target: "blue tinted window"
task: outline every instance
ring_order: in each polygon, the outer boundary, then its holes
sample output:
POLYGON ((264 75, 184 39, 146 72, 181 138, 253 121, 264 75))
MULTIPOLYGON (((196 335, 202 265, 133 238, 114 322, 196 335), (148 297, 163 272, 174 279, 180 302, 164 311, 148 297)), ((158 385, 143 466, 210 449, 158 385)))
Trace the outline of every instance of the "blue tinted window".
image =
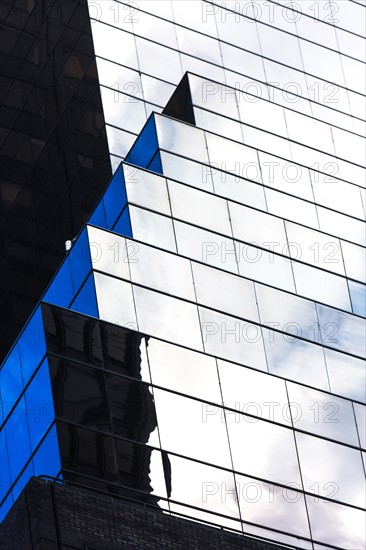
POLYGON ((29 480, 34 474, 33 466, 32 461, 31 461, 26 468, 13 488, 12 493, 14 503, 21 493, 27 484, 29 480))
POLYGON ((158 149, 158 141, 154 115, 152 114, 148 120, 134 144, 125 159, 126 162, 130 163, 143 168, 147 168, 148 165, 158 149))
POLYGON ((90 275, 78 294, 70 308, 71 310, 88 315, 95 317, 99 317, 96 295, 93 274, 90 275))
POLYGON ((5 425, 6 441, 7 441, 10 473, 12 479, 15 479, 19 474, 24 465, 28 460, 31 454, 31 450, 29 434, 24 396, 18 404, 5 425))
POLYGON ((16 345, 11 352, 0 371, 0 396, 1 400, 0 415, 0 424, 3 422, 20 395, 23 387, 18 346, 16 345))
POLYGON ((40 307, 38 307, 20 337, 18 342, 20 359, 24 384, 26 384, 33 373, 40 363, 44 356, 46 351, 42 315, 40 307))
POLYGON ((103 198, 104 200, 105 209, 107 225, 107 229, 111 229, 124 207, 126 203, 126 192, 123 171, 121 165, 116 171, 111 182, 108 187, 103 198))
POLYGON ((89 219, 89 223, 102 228, 106 228, 106 221, 104 203, 103 198, 99 203, 89 219))
POLYGON ((121 215, 117 221, 113 229, 114 232, 124 236, 131 237, 133 237, 128 206, 126 206, 121 215))
POLYGON ((53 426, 46 436, 33 458, 34 470, 36 476, 45 475, 52 477, 57 477, 61 469, 61 466, 59 450, 57 434, 56 425, 53 426))
POLYGON ((366 316, 366 286, 357 282, 349 281, 349 286, 352 304, 352 308, 354 313, 362 316, 366 316))
POLYGON ((153 159, 147 168, 151 171, 162 175, 163 174, 163 170, 161 161, 160 152, 158 151, 155 155, 153 159))
POLYGON ((68 307, 74 295, 69 257, 67 257, 60 268, 52 282, 43 299, 45 301, 57 305, 64 307, 68 307))
POLYGON ((73 245, 70 251, 69 256, 74 294, 75 295, 91 270, 92 266, 87 229, 85 228, 73 245))
POLYGON ((40 441, 54 419, 54 411, 52 393, 49 372, 48 363, 46 359, 42 364, 25 393, 26 412, 28 421, 31 443, 32 450, 34 450, 40 441))
POLYGON ((10 488, 11 484, 10 472, 7 451, 5 432, 3 429, 0 433, 0 503, 2 499, 3 499, 10 488))

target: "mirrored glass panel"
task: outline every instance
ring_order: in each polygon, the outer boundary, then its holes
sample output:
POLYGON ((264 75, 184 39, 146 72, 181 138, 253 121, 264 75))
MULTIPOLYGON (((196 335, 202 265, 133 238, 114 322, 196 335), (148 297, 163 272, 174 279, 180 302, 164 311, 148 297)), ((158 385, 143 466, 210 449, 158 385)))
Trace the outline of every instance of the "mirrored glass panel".
POLYGON ((282 332, 315 341, 320 342, 320 338, 318 326, 318 319, 314 302, 286 293, 280 291, 257 283, 255 287, 259 308, 261 323, 269 327, 272 327, 282 332))
POLYGON ((236 257, 236 253, 233 240, 227 238, 214 233, 209 232, 178 221, 174 221, 174 228, 177 241, 178 253, 201 262, 238 274, 238 266, 236 257))
POLYGON ((261 331, 261 327, 250 322, 244 322, 234 318, 200 307, 199 310, 202 335, 205 352, 221 358, 237 362, 261 370, 267 371, 267 365, 265 356, 261 331))
POLYGON ((204 162, 208 161, 206 145, 204 131, 184 123, 164 116, 156 116, 156 126, 160 148, 172 153, 176 153, 186 157, 204 162))
MULTIPOLYGON (((335 546, 340 546, 346 548, 362 548, 366 545, 365 534, 365 524, 364 511, 330 502, 317 497, 306 496, 306 499, 312 532, 312 536, 318 541, 335 546)), ((317 543, 314 547, 317 550, 322 550, 323 546, 317 543)), ((332 486, 329 486, 328 491, 332 490, 332 486)))
POLYGON ((317 212, 315 204, 301 200, 295 197, 266 188, 265 189, 265 194, 269 212, 283 218, 295 221, 298 221, 299 219, 307 225, 317 229, 319 228, 319 224, 317 216, 317 212))
POLYGON ((357 403, 353 403, 354 410, 355 414, 358 433, 360 441, 360 445, 362 448, 366 448, 366 407, 362 405, 357 403))
POLYGON ((305 297, 313 300, 327 303, 338 308, 350 311, 351 307, 348 289, 347 280, 344 278, 298 262, 292 262, 297 292, 305 297))
POLYGON ((198 263, 192 263, 192 267, 196 294, 198 303, 228 313, 254 321, 259 321, 253 282, 244 279, 198 263))
POLYGON ((249 206, 252 206, 261 210, 266 211, 267 209, 264 191, 263 187, 260 185, 231 174, 213 167, 207 167, 207 169, 212 176, 214 184, 214 189, 217 194, 249 206))
POLYGON ((292 405, 293 424, 295 428, 313 433, 342 442, 358 446, 358 440, 356 426, 353 412, 352 403, 346 399, 342 399, 330 394, 321 392, 289 382, 287 384, 289 400, 292 405))
POLYGON ((212 171, 211 167, 204 165, 164 151, 160 152, 164 175, 168 178, 172 178, 187 183, 192 186, 201 189, 213 192, 212 179, 212 171))
POLYGON ((243 414, 238 420, 238 415, 225 410, 225 413, 234 465, 234 469, 240 472, 257 477, 295 487, 301 489, 301 480, 292 430, 261 420, 247 417, 243 414))
MULTIPOLYGON (((287 258, 262 249, 235 241, 238 260, 239 272, 242 276, 275 286, 291 292, 295 292, 295 288, 293 274, 291 264, 293 263, 287 258)), ((273 242, 266 245, 273 250, 275 245, 273 242)))
POLYGON ((129 262, 132 282, 162 291, 166 293, 184 298, 188 300, 195 301, 195 295, 193 285, 191 268, 189 260, 180 257, 143 244, 127 240, 127 245, 129 253, 129 262))
POLYGON ((235 410, 237 414, 236 420, 239 422, 241 418, 240 413, 256 416, 287 425, 291 425, 291 416, 289 412, 287 395, 284 381, 276 377, 265 374, 242 366, 218 360, 218 365, 220 381, 224 406, 228 407, 235 410))
POLYGON ((237 175, 254 181, 261 182, 261 175, 258 160, 257 151, 251 148, 215 135, 210 133, 206 132, 206 136, 209 155, 209 161, 211 166, 233 173, 237 175))
POLYGON ((172 221, 170 218, 133 206, 129 207, 132 228, 133 226, 133 237, 138 240, 169 250, 176 252, 176 247, 172 221))
POLYGON ((221 396, 215 358, 151 338, 149 338, 147 346, 147 351, 151 374, 153 384, 177 391, 191 396, 200 398, 215 403, 221 403, 221 396))
POLYGON ((286 230, 289 243, 295 243, 291 248, 289 245, 289 255, 304 262, 326 270, 345 275, 343 259, 339 240, 335 238, 290 222, 286 222, 286 230))
MULTIPOLYGON (((136 36, 137 55, 139 60, 140 70, 145 73, 150 74, 152 65, 154 68, 154 76, 160 78, 169 82, 178 83, 182 76, 182 72, 180 64, 179 52, 136 36), (157 59, 159 59, 159 63, 155 63, 157 59)), ((132 46, 134 52, 136 51, 136 47, 132 46)))
POLYGON ((131 284, 96 272, 94 275, 99 314, 101 319, 137 330, 137 324, 131 284))
POLYGON ((172 181, 168 181, 169 196, 170 198, 173 217, 205 228, 220 233, 231 236, 231 229, 227 204, 225 200, 216 196, 193 189, 189 187, 172 181))
POLYGON ((129 271, 127 252, 126 239, 113 233, 88 226, 88 232, 90 252, 92 260, 93 269, 107 273, 109 275, 114 275, 120 278, 129 280, 130 276, 129 271))
POLYGON ((341 241, 342 250, 345 266, 347 277, 358 280, 364 284, 366 281, 366 249, 348 242, 341 241))
POLYGON ((168 296, 139 287, 134 285, 134 297, 136 308, 139 330, 150 335, 165 339, 171 342, 185 345, 198 350, 203 351, 197 306, 168 296))
POLYGON ((366 381, 365 364, 364 360, 358 359, 336 351, 324 348, 325 359, 329 376, 330 386, 331 391, 342 396, 357 400, 362 402, 366 402, 366 381))
POLYGON ((269 372, 286 378, 320 388, 328 391, 330 390, 322 347, 299 339, 294 336, 287 333, 280 333, 267 329, 263 329, 263 334, 268 364, 269 372))
POLYGON ((296 433, 296 439, 303 481, 305 490, 326 497, 363 507, 365 500, 365 494, 364 471, 360 452, 349 447, 300 433, 296 433))
MULTIPOLYGON (((310 537, 304 497, 301 493, 294 491, 291 487, 297 488, 298 484, 289 482, 288 486, 282 487, 278 486, 255 479, 235 474, 238 492, 241 515, 244 520, 271 528, 282 530, 288 534, 285 539, 280 535, 275 536, 278 541, 292 543, 289 539, 288 535, 292 534, 306 537, 310 537)), ((301 540, 297 548, 306 548, 301 540)), ((267 536, 272 538, 272 533, 268 533, 267 536)))
POLYGON ((30 457, 31 453, 31 448, 27 416, 27 410, 25 400, 23 396, 10 416, 5 425, 5 433, 9 460, 10 476, 14 481, 23 467, 30 457))
POLYGON ((168 215, 170 215, 170 209, 169 200, 165 178, 144 170, 140 170, 134 167, 124 164, 123 166, 128 202, 134 204, 168 215))
POLYGON ((170 510, 177 513, 188 514, 198 520, 213 522, 236 530, 240 529, 238 504, 233 473, 169 454, 169 460, 171 467, 172 488, 171 499, 190 506, 197 507, 198 509, 184 507, 174 502, 170 502, 170 510), (215 513, 231 517, 217 517, 215 513))
POLYGON ((287 243, 284 224, 283 220, 262 212, 240 205, 230 202, 229 205, 230 216, 233 229, 233 235, 236 239, 265 248, 282 252, 287 243))
POLYGON ((155 388, 154 396, 162 448, 169 451, 227 468, 231 468, 231 462, 225 423, 222 410, 217 407, 216 414, 210 413, 213 407, 204 403, 155 388))
POLYGON ((362 318, 318 304, 316 306, 318 312, 320 327, 323 343, 330 347, 336 348, 344 352, 348 352, 354 355, 358 355, 365 358, 366 352, 366 321, 362 318))

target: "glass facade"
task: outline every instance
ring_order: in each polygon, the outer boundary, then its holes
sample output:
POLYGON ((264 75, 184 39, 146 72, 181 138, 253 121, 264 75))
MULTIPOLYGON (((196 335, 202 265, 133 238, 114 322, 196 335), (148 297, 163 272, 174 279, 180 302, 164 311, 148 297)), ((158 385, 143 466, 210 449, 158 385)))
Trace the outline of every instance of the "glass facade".
POLYGON ((165 513, 178 514, 295 548, 314 550, 357 549, 365 547, 365 225, 363 68, 364 7, 357 1, 284 3, 253 1, 238 2, 88 2, 114 176, 0 371, 2 378, 2 508, 4 516, 29 476, 42 474, 95 487, 155 506, 165 513), (38 390, 44 401, 32 408, 38 390), (37 410, 47 410, 35 422, 37 410))

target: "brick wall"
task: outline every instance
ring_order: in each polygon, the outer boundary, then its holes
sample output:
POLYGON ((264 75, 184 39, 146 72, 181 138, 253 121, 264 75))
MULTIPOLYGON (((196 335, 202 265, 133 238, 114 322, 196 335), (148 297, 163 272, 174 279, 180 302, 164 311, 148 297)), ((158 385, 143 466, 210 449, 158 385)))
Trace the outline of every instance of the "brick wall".
POLYGON ((88 490, 70 486, 56 485, 37 478, 32 478, 0 527, 1 550, 117 550, 121 549, 142 550, 277 550, 281 547, 230 533, 163 513, 119 499, 88 490))

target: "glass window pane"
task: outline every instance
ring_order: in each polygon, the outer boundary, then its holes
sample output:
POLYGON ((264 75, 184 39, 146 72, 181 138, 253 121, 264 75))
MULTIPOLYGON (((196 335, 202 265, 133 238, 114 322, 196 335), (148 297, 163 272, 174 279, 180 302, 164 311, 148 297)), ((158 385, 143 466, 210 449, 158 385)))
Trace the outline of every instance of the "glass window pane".
POLYGON ((200 307, 199 310, 201 326, 205 352, 225 359, 234 361, 261 370, 267 371, 267 366, 260 327, 249 322, 244 322, 234 318, 200 307))
POLYGON ((24 465, 28 460, 31 454, 31 449, 25 401, 23 396, 12 413, 5 425, 5 431, 8 450, 10 473, 12 480, 13 480, 17 477, 24 465))
POLYGON ((174 502, 170 502, 170 511, 179 513, 188 514, 198 520, 209 521, 234 529, 240 529, 239 514, 233 473, 172 455, 168 455, 171 466, 172 484, 171 500, 198 508, 187 508, 174 502), (215 513, 226 515, 233 519, 215 516, 215 513))
POLYGON ((304 262, 345 276, 345 273, 340 244, 339 240, 335 238, 290 222, 286 222, 286 229, 289 243, 295 243, 294 247, 289 246, 289 252, 291 256, 304 262))
MULTIPOLYGON (((299 536, 310 537, 304 497, 302 494, 291 489, 291 487, 299 487, 298 483, 294 484, 289 483, 287 487, 281 487, 237 474, 235 474, 239 496, 239 501, 241 513, 243 520, 276 529, 285 531, 288 535, 277 534, 267 533, 268 537, 274 538, 283 543, 285 542, 299 544, 299 541, 294 540, 290 540, 289 534, 294 534, 299 536)), ((244 526, 245 532, 249 532, 256 533, 255 529, 252 530, 250 526, 244 526)), ((302 540, 298 548, 307 548, 306 544, 302 540)))
POLYGON ((32 374, 41 361, 46 351, 42 315, 40 306, 35 311, 22 333, 18 341, 20 358, 23 378, 23 383, 26 384, 32 374))
POLYGON ((133 237, 138 240, 169 250, 176 252, 176 247, 172 221, 171 219, 143 209, 132 206, 130 208, 131 225, 133 228, 133 237))
POLYGON ((263 187, 260 185, 233 175, 213 167, 202 167, 205 174, 212 174, 215 193, 246 205, 266 211, 267 209, 264 191, 263 187))
MULTIPOLYGON (((334 546, 349 548, 364 548, 366 544, 365 533, 365 518, 364 511, 330 502, 317 497, 312 497, 306 496, 308 510, 312 534, 315 539, 334 546)), ((322 550, 323 546, 315 544, 314 548, 317 550, 322 550)), ((328 491, 335 490, 330 484, 328 491)))
POLYGON ((95 291, 94 278, 92 273, 90 275, 82 287, 80 291, 71 305, 70 310, 76 311, 94 317, 98 317, 98 310, 95 291))
POLYGON ((343 241, 342 242, 342 251, 346 269, 346 273, 348 277, 355 279, 361 282, 366 282, 366 253, 365 248, 343 241))
MULTIPOLYGON (((151 71, 151 66, 154 66, 154 75, 157 77, 169 82, 178 83, 183 75, 180 65, 179 54, 178 52, 147 40, 137 37, 136 40, 137 50, 141 72, 149 74, 151 71), (155 63, 157 59, 159 59, 159 63, 155 63)), ((135 51, 135 47, 132 45, 133 51, 135 51)))
POLYGON ((255 286, 256 294, 259 306, 260 315, 262 324, 273 327, 283 332, 319 342, 320 338, 318 334, 318 319, 314 302, 286 293, 280 291, 257 283, 255 286))
POLYGON ((323 389, 328 391, 330 390, 322 347, 299 339, 289 334, 275 332, 271 330, 263 329, 263 336, 265 344, 269 372, 286 378, 323 389))
POLYGON ((17 344, 12 350, 7 358, 0 371, 0 394, 1 398, 0 419, 0 425, 4 421, 10 410, 22 392, 23 386, 18 346, 17 344))
POLYGON ((93 269, 104 272, 110 275, 114 275, 128 280, 130 278, 129 273, 128 261, 127 254, 126 239, 113 233, 92 227, 88 225, 88 232, 93 269))
POLYGON ((231 236, 231 229, 227 204, 225 200, 210 194, 202 192, 172 181, 168 181, 168 186, 172 209, 172 213, 173 217, 205 228, 209 230, 215 231, 231 236))
POLYGON ((308 169, 293 162, 289 162, 285 160, 260 151, 259 156, 263 178, 263 183, 278 190, 310 201, 314 201, 309 173, 308 169))
POLYGON ((197 188, 213 192, 211 169, 210 167, 201 164, 161 150, 161 159, 163 168, 163 172, 166 177, 181 181, 197 188))
POLYGON ((35 454, 33 458, 34 470, 34 474, 37 476, 46 475, 56 477, 61 469, 60 457, 56 427, 55 424, 48 433, 35 454))
MULTIPOLYGON (((261 182, 261 174, 260 172, 257 151, 253 149, 238 143, 215 135, 210 133, 206 133, 207 144, 209 155, 209 162, 212 167, 228 171, 237 175, 254 181, 261 182)), ((205 157, 201 156, 201 160, 205 157)))
POLYGON ((364 361, 329 349, 324 348, 324 352, 329 376, 331 391, 342 396, 364 402, 366 401, 366 380, 365 365, 364 361))
MULTIPOLYGON (((239 271, 242 276, 275 286, 291 292, 295 292, 294 280, 291 265, 292 261, 284 257, 253 246, 237 242, 235 242, 238 259, 239 271)), ((268 246, 274 247, 273 243, 268 246)))
POLYGON ((178 221, 174 221, 174 225, 177 242, 178 253, 196 260, 238 274, 238 268, 234 244, 234 241, 225 237, 192 226, 178 221))
POLYGON ((134 296, 136 307, 139 330, 144 333, 164 339, 174 343, 180 343, 188 346, 194 349, 202 350, 202 341, 198 315, 197 306, 171 297, 136 286, 134 286, 134 296))
POLYGON ((366 286, 362 284, 352 281, 348 281, 352 305, 352 309, 353 313, 366 317, 366 286))
POLYGON ((25 393, 26 414, 28 422, 32 450, 34 450, 51 423, 54 419, 54 410, 48 363, 46 359, 40 367, 25 393))
POLYGON ((320 328, 323 343, 328 346, 363 357, 366 357, 366 320, 347 313, 338 311, 317 303, 316 307, 318 312, 320 328))
POLYGON ((305 490, 313 493, 318 489, 318 494, 354 505, 362 507, 365 501, 365 489, 363 465, 360 452, 349 447, 300 433, 296 433, 296 438, 300 461, 303 481, 305 490), (314 482, 319 486, 314 488, 314 482), (318 457, 322 457, 321 461, 318 457))
POLYGON ((301 488, 301 481, 293 434, 291 430, 274 424, 242 415, 238 422, 238 415, 229 411, 224 411, 228 428, 230 442, 235 470, 257 477, 284 484, 295 484, 294 487, 301 488))
POLYGON ((198 303, 224 312, 255 321, 259 321, 253 283, 240 277, 229 274, 202 264, 192 263, 192 267, 196 294, 198 303))
POLYGON ((128 201, 130 203, 138 205, 170 216, 170 207, 169 200, 165 178, 144 170, 140 170, 134 167, 127 165, 123 165, 125 177, 128 201))
POLYGON ((3 428, 0 432, 0 477, 1 481, 0 490, 0 502, 4 498, 11 486, 11 480, 9 462, 5 432, 3 428))
POLYGON ((146 384, 139 381, 134 381, 118 376, 110 374, 106 374, 106 382, 108 405, 111 415, 113 431, 116 435, 142 443, 151 443, 151 438, 156 439, 156 434, 152 433, 156 430, 157 425, 156 414, 154 402, 150 387, 146 384), (133 398, 133 404, 130 402, 133 398))
POLYGON ((164 116, 156 116, 156 124, 158 139, 160 148, 192 159, 196 159, 202 162, 208 162, 206 143, 205 139, 205 135, 203 131, 195 127, 164 116))
POLYGON ((192 278, 192 274, 189 260, 162 251, 143 244, 127 241, 128 250, 132 252, 129 261, 132 282, 146 286, 176 296, 184 298, 188 300, 195 301, 195 297, 192 278))
POLYGON ((132 289, 131 284, 120 280, 97 273, 94 274, 99 314, 101 319, 123 326, 136 329, 137 327, 136 317, 132 293, 132 289))
POLYGON ((268 212, 269 212, 283 218, 295 221, 301 219, 304 224, 317 229, 319 224, 318 223, 317 213, 315 204, 301 200, 299 198, 291 196, 266 188, 265 193, 268 206, 268 212))
POLYGON ((192 396, 216 403, 221 403, 221 397, 215 359, 211 357, 201 354, 151 338, 148 342, 148 346, 147 350, 151 372, 152 382, 153 384, 177 391, 192 396))
POLYGON ((331 273, 327 273, 317 268, 305 265, 298 262, 293 262, 293 267, 297 291, 299 294, 316 301, 324 302, 336 307, 350 311, 351 307, 347 283, 346 279, 331 273))
POLYGON ((366 448, 366 407, 363 405, 356 403, 353 404, 356 420, 358 433, 360 441, 360 445, 362 448, 366 448))
POLYGON ((333 395, 321 392, 292 383, 287 384, 290 403, 294 403, 293 416, 294 427, 298 429, 306 431, 353 445, 358 445, 358 440, 356 426, 351 402, 347 400, 339 398, 333 395))
POLYGON ((139 69, 138 64, 135 43, 133 34, 129 33, 108 25, 94 21, 92 22, 92 31, 95 53, 99 56, 137 70, 139 69))
POLYGON ((233 235, 236 239, 282 253, 284 248, 287 244, 285 229, 283 220, 259 211, 240 205, 229 202, 230 217, 233 229, 233 235))
POLYGON ((241 366, 218 360, 218 366, 224 406, 237 410, 237 421, 240 421, 240 412, 250 414, 283 424, 291 425, 291 421, 290 414, 288 410, 288 402, 285 385, 284 381, 276 377, 241 366))
POLYGON ((157 413, 162 448, 169 451, 224 467, 230 468, 231 463, 225 422, 218 406, 216 414, 212 414, 212 407, 201 402, 158 389, 154 389, 154 396, 157 413))

